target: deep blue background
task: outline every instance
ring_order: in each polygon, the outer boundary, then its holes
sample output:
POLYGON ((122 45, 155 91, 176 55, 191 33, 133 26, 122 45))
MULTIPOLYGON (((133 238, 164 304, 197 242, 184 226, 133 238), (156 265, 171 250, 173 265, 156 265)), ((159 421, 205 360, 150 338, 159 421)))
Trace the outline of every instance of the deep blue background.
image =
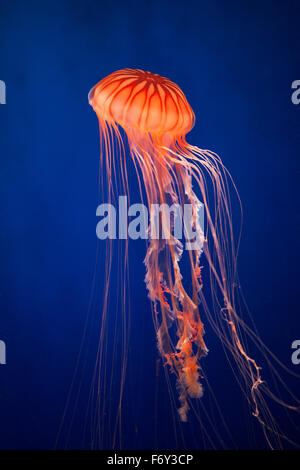
MULTIPOLYGON (((0 1, 0 78, 7 84, 7 104, 0 106, 1 197, 0 264, 0 338, 7 343, 7 365, 0 367, 0 448, 53 448, 72 379, 90 299, 96 252, 95 212, 98 201, 98 162, 99 148, 97 119, 87 101, 87 93, 96 82, 115 70, 127 67, 144 69, 167 76, 183 89, 197 117, 196 125, 189 137, 190 143, 219 153, 237 183, 244 208, 244 225, 239 261, 241 283, 261 337, 286 366, 298 371, 291 363, 291 342, 299 337, 299 254, 298 250, 300 107, 291 103, 291 82, 300 78, 299 47, 299 2, 293 1, 116 1, 112 2, 55 0, 48 2, 0 1)), ((133 296, 130 375, 132 382, 132 409, 129 404, 124 425, 125 447, 211 447, 194 424, 184 429, 185 438, 176 443, 169 408, 167 388, 163 379, 159 380, 159 396, 162 400, 158 415, 154 416, 156 349, 150 307, 144 283, 144 243, 134 242, 129 256, 133 266, 131 282, 133 296)), ((261 432, 245 407, 216 337, 207 327, 206 340, 210 350, 205 367, 237 447, 265 447, 261 432)), ((63 435, 59 446, 89 447, 89 441, 82 441, 82 423, 79 413, 68 436, 63 435)), ((96 328, 100 309, 103 262, 100 253, 92 319, 96 328)), ((94 364, 96 347, 91 334, 87 361, 94 364)), ((78 408, 84 408, 88 392, 83 389, 78 408)), ((132 174, 132 195, 137 200, 137 188, 132 174)), ((285 414, 279 414, 280 425, 286 426, 285 414)), ((209 409, 209 396, 206 392, 203 405, 209 409)))

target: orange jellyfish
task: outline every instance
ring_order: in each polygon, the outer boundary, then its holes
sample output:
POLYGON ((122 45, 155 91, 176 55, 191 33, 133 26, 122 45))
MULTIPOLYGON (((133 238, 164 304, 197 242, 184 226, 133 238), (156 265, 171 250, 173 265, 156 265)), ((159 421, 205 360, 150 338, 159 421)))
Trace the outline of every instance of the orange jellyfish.
POLYGON ((204 339, 204 317, 208 320, 233 358, 241 374, 240 384, 254 414, 266 429, 274 431, 273 423, 266 405, 265 394, 277 400, 262 379, 261 370, 255 359, 247 352, 246 343, 250 338, 262 351, 264 347, 258 337, 238 314, 236 295, 237 276, 236 251, 233 232, 229 186, 234 184, 220 157, 211 151, 200 149, 186 142, 186 135, 194 127, 195 119, 193 111, 181 89, 169 79, 147 71, 126 69, 113 73, 99 82, 89 93, 89 101, 99 120, 101 147, 101 161, 106 164, 107 185, 109 197, 113 197, 117 158, 123 184, 127 188, 126 152, 123 135, 127 136, 131 157, 135 165, 141 192, 143 186, 149 208, 154 204, 175 204, 183 207, 186 203, 191 206, 191 226, 200 241, 194 249, 188 251, 190 274, 188 286, 184 282, 180 267, 184 244, 172 234, 163 217, 160 222, 168 237, 150 237, 147 243, 147 251, 145 259, 146 273, 145 281, 152 304, 158 349, 166 367, 176 375, 179 398, 178 412, 182 422, 187 420, 191 399, 201 397, 203 393, 201 360, 208 352, 204 339), (204 205, 205 227, 200 226, 198 214, 202 203, 204 205), (201 260, 205 256, 208 282, 204 285, 201 260), (207 301, 206 291, 210 292, 211 302, 207 301))

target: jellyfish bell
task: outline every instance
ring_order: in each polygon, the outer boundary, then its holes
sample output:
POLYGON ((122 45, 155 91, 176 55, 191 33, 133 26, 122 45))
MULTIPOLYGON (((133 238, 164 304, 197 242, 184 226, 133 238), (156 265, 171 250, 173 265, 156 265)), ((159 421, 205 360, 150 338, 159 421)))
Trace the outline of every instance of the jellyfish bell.
POLYGON ((170 141, 185 135, 194 126, 195 116, 181 89, 174 83, 168 79, 157 74, 140 70, 125 69, 113 73, 99 82, 89 93, 89 102, 99 117, 110 123, 117 123, 125 129, 134 129, 150 134, 160 141, 163 135, 167 135, 170 141))
MULTIPOLYGON (((195 116, 182 90, 170 80, 157 74, 140 70, 124 69, 113 73, 100 81, 89 93, 89 102, 98 116, 101 142, 101 162, 105 156, 109 194, 111 198, 113 180, 121 179, 124 189, 129 192, 126 165, 126 153, 119 127, 123 128, 127 137, 131 156, 135 167, 141 193, 144 186, 149 208, 153 204, 178 204, 183 207, 187 202, 191 207, 190 225, 193 231, 199 234, 203 241, 187 254, 190 270, 189 286, 185 286, 180 266, 183 250, 183 243, 174 237, 162 217, 162 226, 169 235, 165 238, 150 238, 147 242, 147 250, 145 258, 146 273, 145 280, 151 303, 159 353, 165 365, 176 376, 179 404, 178 412, 181 420, 186 422, 192 399, 203 396, 203 383, 202 359, 208 352, 204 339, 204 326, 201 317, 205 317, 231 355, 235 366, 243 377, 239 384, 260 423, 277 438, 279 434, 270 415, 264 396, 275 398, 261 378, 261 369, 247 351, 245 344, 250 341, 259 346, 260 351, 266 351, 261 341, 240 316, 238 309, 237 291, 235 287, 238 283, 229 186, 236 187, 218 154, 190 145, 184 137, 194 126, 195 116), (201 258, 205 257, 209 280, 206 286, 203 282, 201 258), (205 228, 199 223, 198 212, 203 203, 206 222, 205 228), (121 176, 116 168, 118 159, 121 176), (210 203, 211 193, 215 199, 210 203)), ((103 313, 101 339, 104 334, 106 309, 103 313)), ((101 381, 101 367, 99 373, 101 381)))

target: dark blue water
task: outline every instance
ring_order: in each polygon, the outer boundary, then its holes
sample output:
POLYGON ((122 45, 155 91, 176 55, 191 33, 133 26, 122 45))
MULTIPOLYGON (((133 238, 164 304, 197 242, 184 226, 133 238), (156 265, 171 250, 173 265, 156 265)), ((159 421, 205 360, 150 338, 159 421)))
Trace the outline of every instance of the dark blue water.
MULTIPOLYGON (((197 117, 196 125, 189 137, 190 142, 202 148, 208 148, 220 154, 236 182, 244 208, 244 226, 239 258, 239 271, 246 298, 261 337, 286 366, 299 373, 300 369, 291 362, 291 342, 300 337, 299 318, 299 252, 297 248, 299 221, 299 181, 300 107, 291 103, 291 82, 300 78, 299 47, 299 3, 295 1, 150 1, 54 1, 50 2, 1 1, 0 25, 0 77, 7 85, 7 105, 0 105, 0 192, 1 196, 0 337, 7 346, 7 364, 0 366, 0 448, 54 448, 75 366, 91 297, 97 242, 95 233, 98 198, 98 162, 99 148, 97 119, 87 101, 88 90, 99 80, 115 70, 127 67, 144 69, 167 76, 183 89, 197 117)), ((194 418, 184 427, 173 421, 168 391, 161 364, 157 375, 157 354, 150 306, 144 283, 144 242, 132 242, 129 253, 131 266, 131 335, 122 432, 124 448, 213 447, 194 418)), ((207 325, 206 340, 210 353, 205 362, 205 370, 232 435, 231 439, 220 420, 210 393, 206 389, 202 404, 225 441, 212 437, 216 447, 254 448, 266 446, 262 433, 237 386, 217 338, 207 325)), ((83 431, 92 371, 95 362, 102 293, 104 246, 98 242, 100 248, 87 340, 75 383, 75 391, 82 385, 76 407, 76 392, 72 397, 58 446, 89 448, 91 439, 83 431)), ((299 443, 300 438, 285 412, 275 408, 279 425, 299 443)), ((138 188, 134 173, 130 166, 131 196, 138 203, 138 188)), ((298 383, 290 376, 284 375, 285 384, 297 391, 298 383)), ((122 315, 112 301, 109 308, 110 315, 122 315)), ((112 299, 117 297, 118 286, 113 277, 112 299)), ((208 419, 200 408, 203 425, 209 428, 208 419)), ((116 390, 110 398, 112 407, 116 406, 116 390)), ((114 263, 114 276, 119 270, 114 263)))

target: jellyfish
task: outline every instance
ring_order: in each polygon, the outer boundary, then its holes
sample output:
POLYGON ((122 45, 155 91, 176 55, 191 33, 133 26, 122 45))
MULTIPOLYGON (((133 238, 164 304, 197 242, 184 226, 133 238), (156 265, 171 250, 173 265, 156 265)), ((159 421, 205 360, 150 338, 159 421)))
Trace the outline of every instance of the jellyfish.
POLYGON ((262 349, 262 344, 259 338, 239 314, 236 296, 238 282, 237 265, 237 246, 234 235, 230 194, 230 187, 236 189, 230 174, 216 153, 201 149, 187 142, 186 136, 195 124, 195 116, 182 90, 169 79, 147 71, 126 69, 114 72, 100 81, 89 93, 89 102, 96 113, 99 121, 101 149, 101 165, 106 165, 107 187, 110 200, 116 190, 117 180, 121 180, 128 193, 127 156, 126 144, 135 167, 141 194, 145 192, 148 207, 169 205, 190 206, 190 227, 198 242, 188 251, 185 263, 189 264, 188 283, 183 277, 181 264, 184 248, 183 241, 175 237, 166 218, 160 217, 161 230, 168 236, 148 236, 144 263, 146 268, 145 281, 152 307, 158 350, 164 364, 176 377, 178 396, 178 411, 181 422, 187 421, 191 400, 203 396, 203 375, 202 360, 209 352, 205 341, 204 321, 208 321, 230 354, 240 373, 239 383, 255 417, 260 421, 264 428, 274 430, 264 396, 266 394, 277 400, 263 380, 260 366, 247 350, 246 344, 249 339, 262 349), (204 206, 205 227, 199 221, 199 212, 204 206), (207 274, 203 276, 204 264, 207 274))

